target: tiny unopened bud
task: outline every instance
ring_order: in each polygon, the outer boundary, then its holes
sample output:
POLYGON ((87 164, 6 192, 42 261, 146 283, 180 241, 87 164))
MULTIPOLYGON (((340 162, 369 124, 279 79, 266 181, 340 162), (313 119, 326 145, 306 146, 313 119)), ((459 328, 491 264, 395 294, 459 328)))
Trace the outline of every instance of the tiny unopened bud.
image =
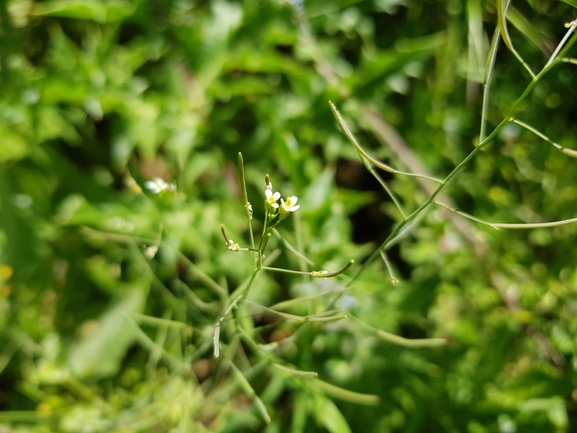
POLYGON ((272 190, 272 183, 271 183, 269 174, 266 174, 265 177, 265 182, 264 189, 267 190, 272 190))
POLYGON ((310 276, 317 278, 325 278, 334 277, 341 274, 347 270, 350 266, 355 263, 355 261, 351 259, 350 261, 345 264, 342 268, 337 271, 333 272, 330 272, 327 270, 314 271, 310 272, 310 276))

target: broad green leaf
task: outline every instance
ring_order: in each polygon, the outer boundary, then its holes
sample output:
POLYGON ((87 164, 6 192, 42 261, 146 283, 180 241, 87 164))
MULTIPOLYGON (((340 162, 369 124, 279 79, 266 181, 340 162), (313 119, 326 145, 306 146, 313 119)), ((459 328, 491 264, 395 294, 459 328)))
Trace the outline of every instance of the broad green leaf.
POLYGON ((326 167, 323 171, 307 188, 304 195, 301 208, 309 212, 316 210, 323 206, 330 198, 329 194, 334 185, 334 168, 330 167, 326 167))
POLYGON ((128 349, 136 337, 131 327, 127 326, 130 314, 142 312, 144 297, 144 288, 134 288, 121 299, 109 307, 96 321, 94 325, 95 329, 90 334, 74 344, 68 356, 68 365, 75 376, 81 378, 100 378, 114 375, 118 371, 120 364, 128 349))

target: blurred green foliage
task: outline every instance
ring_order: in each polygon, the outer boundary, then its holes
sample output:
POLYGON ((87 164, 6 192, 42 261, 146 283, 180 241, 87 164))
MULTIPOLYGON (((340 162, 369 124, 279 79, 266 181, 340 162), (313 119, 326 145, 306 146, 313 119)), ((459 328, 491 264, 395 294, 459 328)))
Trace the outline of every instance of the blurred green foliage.
MULTIPOLYGON (((328 432, 570 432, 577 426, 577 258, 575 225, 508 231, 478 225, 440 208, 432 208, 388 254, 400 283, 395 288, 384 263, 372 263, 344 293, 348 279, 316 279, 285 274, 259 273, 247 303, 222 323, 223 357, 212 358, 213 327, 231 299, 228 294, 245 284, 254 267, 253 255, 228 252, 219 227, 224 223, 231 238, 246 246, 249 238, 237 172, 237 152, 243 153, 256 232, 262 227, 264 175, 269 172, 276 189, 298 196, 301 209, 279 227, 282 236, 317 265, 290 254, 281 239, 271 238, 269 256, 275 267, 303 270, 338 269, 351 258, 357 261, 351 276, 403 218, 379 185, 367 172, 331 114, 327 101, 334 101, 361 143, 371 154, 404 171, 425 169, 442 179, 479 143, 483 82, 490 40, 496 27, 499 2, 479 0, 188 1, 182 0, 13 0, 0 3, 0 432, 200 432, 205 431, 328 432), (327 323, 289 321, 264 307, 291 300, 286 312, 306 316, 341 308, 371 325, 372 329, 348 319, 327 323), (440 348, 409 348, 382 339, 376 329, 409 338, 443 337, 449 344, 440 348), (156 195, 145 183, 158 177, 177 185, 156 195), (260 349, 240 339, 239 332, 251 332, 260 349), (272 418, 266 425, 259 401, 272 418)), ((539 223, 577 216, 577 162, 520 126, 509 123, 443 191, 445 202, 487 221, 539 223)), ((510 5, 507 16, 511 42, 532 69, 540 71, 566 31, 563 24, 575 18, 575 1, 531 0, 510 5)), ((517 116, 564 147, 576 149, 574 65, 567 61, 540 79, 517 116)), ((498 125, 532 79, 503 43, 499 44, 486 119, 489 132, 498 125)), ((416 209, 431 193, 414 178, 381 174, 408 213, 416 209)))

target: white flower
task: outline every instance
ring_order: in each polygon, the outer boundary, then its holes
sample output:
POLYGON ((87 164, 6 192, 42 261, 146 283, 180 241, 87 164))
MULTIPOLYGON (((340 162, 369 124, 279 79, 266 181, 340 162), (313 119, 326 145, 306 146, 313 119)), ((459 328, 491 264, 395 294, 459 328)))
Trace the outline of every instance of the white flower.
POLYGON ((232 239, 228 239, 228 240, 226 243, 228 249, 235 252, 239 252, 241 249, 239 244, 234 242, 232 239))
POLYGON ((171 191, 176 190, 176 185, 172 183, 167 183, 161 178, 157 177, 150 181, 145 182, 145 187, 155 194, 159 194, 167 190, 171 191))
POLYGON ((249 202, 248 202, 246 207, 248 219, 249 221, 252 220, 253 215, 253 211, 252 204, 249 202))
POLYGON ((279 204, 277 202, 281 195, 278 191, 273 194, 271 189, 266 189, 265 192, 265 208, 267 211, 274 212, 274 210, 272 211, 269 209, 277 209, 279 208, 279 204))
POLYGON ((300 207, 300 205, 297 205, 298 198, 295 196, 291 196, 286 199, 286 203, 283 199, 281 199, 280 212, 280 218, 281 220, 285 218, 292 212, 293 212, 297 211, 300 207))
POLYGON ((157 253, 158 251, 158 247, 153 245, 151 246, 149 246, 144 249, 144 254, 147 259, 153 259, 157 253))

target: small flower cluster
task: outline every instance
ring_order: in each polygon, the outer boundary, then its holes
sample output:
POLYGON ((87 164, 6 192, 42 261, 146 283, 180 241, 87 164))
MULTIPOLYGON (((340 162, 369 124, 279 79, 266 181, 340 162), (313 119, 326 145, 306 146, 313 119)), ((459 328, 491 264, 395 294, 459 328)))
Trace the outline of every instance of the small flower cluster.
MULTIPOLYGON (((274 190, 268 173, 265 177, 264 192, 264 219, 262 223, 262 234, 259 241, 255 243, 255 236, 252 225, 253 209, 248 199, 243 158, 240 152, 238 156, 243 202, 249 228, 250 242, 250 247, 242 247, 227 235, 224 225, 221 225, 221 232, 228 250, 234 252, 248 251, 252 253, 255 267, 251 277, 241 293, 233 299, 229 298, 227 307, 214 326, 213 344, 215 358, 220 357, 220 339, 221 327, 227 317, 235 311, 246 299, 257 274, 261 271, 270 272, 280 272, 303 275, 321 279, 335 277, 343 273, 353 264, 355 260, 349 260, 341 269, 332 272, 325 269, 314 271, 283 269, 269 266, 265 263, 268 242, 274 233, 279 236, 280 240, 294 253, 301 257, 303 256, 283 238, 276 230, 276 226, 291 214, 299 209, 297 196, 288 196, 283 199, 280 192, 274 190)), ((347 317, 339 312, 336 316, 323 315, 315 318, 311 316, 311 320, 325 321, 338 320, 347 317)), ((354 299, 351 298, 350 306, 354 306, 354 299)))
MULTIPOLYGON (((277 225, 281 221, 300 208, 300 205, 297 205, 298 198, 295 196, 288 196, 285 201, 281 196, 280 192, 277 191, 273 193, 273 188, 268 173, 265 177, 265 183, 264 187, 265 193, 265 198, 264 202, 266 215, 265 222, 265 228, 263 235, 267 232, 270 236, 270 230, 277 225), (273 221, 278 215, 278 220, 273 221), (278 202, 280 199, 280 205, 278 202)), ((221 226, 222 233, 225 240, 225 244, 229 250, 234 252, 247 251, 252 249, 242 247, 227 236, 224 226, 221 226)), ((251 204, 247 202, 245 206, 249 222, 252 218, 253 210, 251 204)), ((266 241, 261 247, 266 244, 266 241)))
POLYGON ((237 243, 236 243, 231 239, 227 239, 226 244, 228 249, 235 252, 239 252, 241 249, 240 245, 237 243))
POLYGON ((150 181, 145 182, 145 187, 153 193, 155 194, 159 194, 165 191, 172 191, 176 190, 176 184, 172 183, 168 183, 161 178, 157 177, 150 181))
POLYGON ((227 247, 230 251, 237 252, 244 251, 248 249, 246 248, 241 248, 240 245, 229 238, 225 230, 224 225, 221 225, 221 231, 225 240, 225 243, 227 247))
POLYGON ((279 220, 283 220, 291 213, 297 211, 301 206, 296 204, 299 199, 295 196, 290 196, 286 198, 286 201, 281 198, 281 194, 277 191, 273 193, 272 183, 271 182, 268 173, 265 177, 265 210, 271 218, 274 218, 278 211, 279 220), (276 202, 280 199, 280 205, 276 202))

